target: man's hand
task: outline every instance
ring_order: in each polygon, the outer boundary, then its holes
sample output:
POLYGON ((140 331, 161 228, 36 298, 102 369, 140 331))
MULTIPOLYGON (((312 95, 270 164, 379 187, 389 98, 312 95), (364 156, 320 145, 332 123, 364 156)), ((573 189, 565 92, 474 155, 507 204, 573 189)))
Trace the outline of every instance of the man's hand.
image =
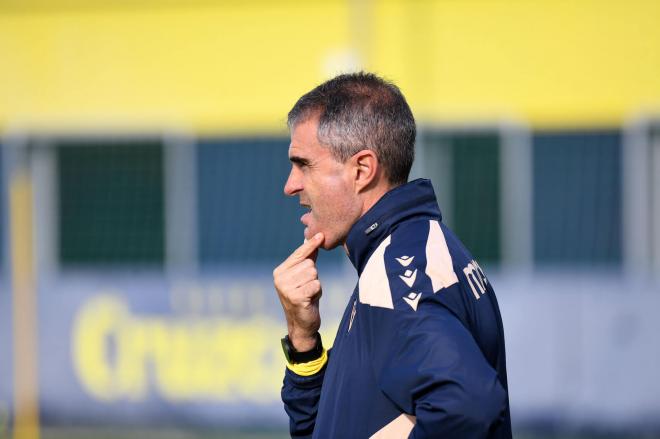
POLYGON ((273 272, 274 284, 282 304, 287 322, 289 338, 295 349, 300 352, 311 350, 315 345, 315 333, 319 330, 321 321, 319 310, 319 301, 322 291, 316 267, 316 259, 318 250, 324 239, 323 233, 318 233, 313 237, 306 241, 297 249, 281 264, 273 272))

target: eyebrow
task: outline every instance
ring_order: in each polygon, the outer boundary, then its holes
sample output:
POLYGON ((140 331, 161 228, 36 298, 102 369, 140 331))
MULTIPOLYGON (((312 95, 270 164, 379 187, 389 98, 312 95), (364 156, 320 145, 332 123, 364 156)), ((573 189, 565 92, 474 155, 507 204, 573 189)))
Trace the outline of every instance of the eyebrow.
POLYGON ((297 164, 301 166, 304 166, 309 164, 309 160, 306 159, 301 157, 296 156, 292 156, 288 158, 291 162, 297 164))

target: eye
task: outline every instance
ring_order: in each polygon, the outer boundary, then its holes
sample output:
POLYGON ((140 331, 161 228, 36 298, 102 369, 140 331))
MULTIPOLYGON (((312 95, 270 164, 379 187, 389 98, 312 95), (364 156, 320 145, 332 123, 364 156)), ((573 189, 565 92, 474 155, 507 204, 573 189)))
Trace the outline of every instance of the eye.
POLYGON ((307 170, 309 167, 309 162, 305 159, 304 159, 297 157, 292 157, 290 160, 292 164, 292 166, 296 169, 303 171, 307 170))

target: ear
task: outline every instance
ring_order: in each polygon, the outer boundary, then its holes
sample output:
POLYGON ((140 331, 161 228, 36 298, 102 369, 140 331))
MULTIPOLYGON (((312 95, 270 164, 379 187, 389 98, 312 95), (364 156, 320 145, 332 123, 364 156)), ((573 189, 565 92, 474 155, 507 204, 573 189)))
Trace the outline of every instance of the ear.
POLYGON ((377 177, 380 171, 380 166, 376 154, 370 150, 362 150, 352 156, 351 160, 353 161, 354 169, 354 181, 356 192, 360 192, 371 185, 377 177))

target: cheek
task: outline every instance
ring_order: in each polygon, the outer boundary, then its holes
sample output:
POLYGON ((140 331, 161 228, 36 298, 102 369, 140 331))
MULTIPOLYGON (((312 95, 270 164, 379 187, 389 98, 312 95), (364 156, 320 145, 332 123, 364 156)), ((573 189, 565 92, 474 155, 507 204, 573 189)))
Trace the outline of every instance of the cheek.
POLYGON ((318 206, 315 210, 317 211, 319 221, 331 223, 336 226, 340 226, 346 221, 353 216, 355 201, 353 192, 348 188, 343 179, 337 177, 326 181, 324 188, 319 194, 318 206))

